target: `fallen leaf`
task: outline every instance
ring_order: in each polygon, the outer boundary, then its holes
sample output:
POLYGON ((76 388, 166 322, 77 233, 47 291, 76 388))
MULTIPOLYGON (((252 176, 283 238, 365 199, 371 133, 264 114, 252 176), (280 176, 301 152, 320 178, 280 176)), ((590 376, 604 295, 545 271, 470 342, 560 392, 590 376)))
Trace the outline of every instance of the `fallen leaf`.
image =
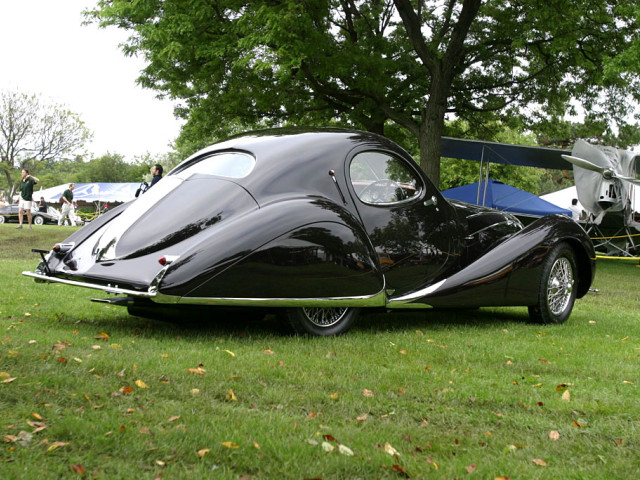
POLYGON ((43 420, 43 417, 37 413, 32 413, 31 416, 37 420, 43 420))
POLYGON ((204 372, 206 372, 206 370, 200 367, 196 367, 198 368, 189 368, 188 371, 192 373, 197 373, 195 374, 203 375, 204 372))
POLYGON ((227 353, 233 357, 237 356, 234 354, 236 353, 231 352, 233 351, 227 350, 223 350, 227 353))
POLYGON ((571 396, 569 390, 565 390, 563 394, 562 395, 562 400, 569 402, 571 401, 571 396))
POLYGON ((322 442, 321 447, 322 445, 323 450, 328 453, 334 450, 334 446, 329 443, 325 441, 326 442, 322 442))
POLYGON ((7 378, 3 380, 0 383, 10 383, 16 380, 18 378, 16 377, 10 377, 12 378, 7 378))
POLYGON ((264 354, 273 355, 274 353, 273 351, 269 349, 265 349, 263 352, 264 354))
POLYGON ((543 460, 539 458, 535 458, 531 460, 533 461, 532 462, 537 465, 542 466, 547 466, 547 463, 543 460))
POLYGON ((408 352, 407 350, 403 349, 402 351, 401 349, 399 353, 404 354, 402 355, 406 355, 408 352))
POLYGON ((6 379, 10 377, 10 374, 7 372, 0 372, 0 379, 6 379))
POLYGON ((79 475, 83 475, 85 474, 85 470, 83 466, 82 465, 74 464, 70 466, 70 467, 73 472, 79 475))
POLYGON ((395 472, 401 473, 406 478, 411 478, 409 474, 406 471, 406 469, 399 465, 395 464, 393 465, 392 466, 392 470, 395 472))
POLYGON ((356 420, 358 424, 363 422, 364 421, 368 418, 368 414, 366 413, 364 413, 364 414, 356 418, 356 420))
POLYGON ((200 390, 196 388, 195 388, 191 390, 191 393, 195 395, 195 394, 199 394, 200 392, 200 390))
POLYGON ((365 388, 363 388, 362 391, 362 395, 369 398, 374 397, 374 392, 365 388))
POLYGON ((559 432, 554 430, 549 432, 549 438, 554 441, 555 441, 559 440, 560 436, 559 432))
POLYGON ((225 441, 227 442, 221 442, 221 445, 227 448, 232 449, 237 449, 239 448, 238 444, 234 443, 230 441, 225 441))
POLYGON ((179 416, 174 416, 170 417, 167 421, 167 423, 171 423, 172 422, 179 419, 181 417, 179 416))
POLYGON ((211 450, 209 449, 200 449, 202 450, 198 450, 197 455, 198 453, 199 458, 205 457, 204 456, 211 450))
POLYGON ((95 350, 98 350, 103 348, 99 345, 93 345, 91 348, 95 350))
POLYGON ((59 448, 69 445, 69 442, 54 442, 48 447, 47 451, 50 452, 59 448))
POLYGON ((556 391, 561 391, 566 390, 569 386, 573 386, 572 385, 571 383, 561 383, 563 384, 559 384, 556 388, 556 391))
POLYGON ((477 466, 477 463, 475 463, 473 464, 465 467, 468 473, 472 473, 476 470, 477 466))
POLYGON ((119 392, 123 394, 124 395, 126 395, 132 392, 133 391, 133 387, 129 386, 124 386, 119 389, 119 392))
POLYGON ((254 440, 253 444, 254 448, 258 449, 259 450, 261 449, 260 445, 256 442, 254 440))
POLYGON ((98 336, 94 338, 97 340, 107 342, 110 338, 110 334, 105 332, 98 332, 98 336))
POLYGON ((339 453, 340 453, 347 456, 354 456, 354 452, 349 448, 343 445, 339 445, 338 448, 339 453))
POLYGON ((339 395, 337 392, 330 394, 330 398, 334 400, 338 399, 339 395))
POLYGON ((384 446, 383 448, 386 453, 393 456, 400 455, 398 451, 387 442, 384 446))
POLYGON ((237 402, 237 399, 232 389, 230 389, 226 394, 225 399, 228 401, 232 401, 237 402))
POLYGON ((149 388, 147 384, 141 380, 139 380, 139 379, 135 381, 136 386, 137 386, 142 389, 149 388))

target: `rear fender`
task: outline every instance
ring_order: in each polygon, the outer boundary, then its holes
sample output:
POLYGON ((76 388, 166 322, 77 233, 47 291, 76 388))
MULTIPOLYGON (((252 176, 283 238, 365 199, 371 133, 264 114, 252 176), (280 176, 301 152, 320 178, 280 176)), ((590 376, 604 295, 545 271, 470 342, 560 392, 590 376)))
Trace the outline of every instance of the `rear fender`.
POLYGON ((377 265, 375 252, 358 220, 347 210, 332 201, 322 198, 298 198, 270 204, 211 230, 208 236, 170 266, 158 288, 160 294, 180 297, 180 303, 206 303, 209 298, 257 299, 272 298, 318 298, 368 296, 377 294, 383 290, 384 279, 377 265))

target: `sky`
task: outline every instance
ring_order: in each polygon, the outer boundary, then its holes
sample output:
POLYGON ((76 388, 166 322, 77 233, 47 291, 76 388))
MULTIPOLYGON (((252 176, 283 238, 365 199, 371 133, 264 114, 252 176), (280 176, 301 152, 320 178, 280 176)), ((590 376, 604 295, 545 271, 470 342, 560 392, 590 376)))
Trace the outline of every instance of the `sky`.
POLYGON ((108 152, 122 154, 128 162, 145 153, 160 154, 170 151, 169 144, 178 136, 181 122, 173 116, 173 103, 155 98, 155 92, 138 86, 135 81, 144 65, 142 59, 126 57, 117 46, 127 38, 127 32, 113 28, 100 29, 94 24, 83 26, 82 10, 94 7, 98 0, 0 0, 0 90, 17 90, 23 93, 39 94, 43 102, 61 104, 79 116, 93 133, 93 141, 85 147, 91 156, 98 157, 108 152))

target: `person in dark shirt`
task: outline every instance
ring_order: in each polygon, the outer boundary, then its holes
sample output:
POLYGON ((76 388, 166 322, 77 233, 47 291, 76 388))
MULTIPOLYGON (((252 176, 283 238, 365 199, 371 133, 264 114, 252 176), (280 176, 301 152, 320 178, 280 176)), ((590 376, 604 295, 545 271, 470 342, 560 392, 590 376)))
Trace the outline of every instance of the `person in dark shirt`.
POLYGON ((75 224, 70 217, 71 210, 73 207, 73 191, 75 186, 72 182, 67 189, 63 193, 61 197, 62 205, 61 214, 58 220, 58 224, 59 226, 63 225, 66 219, 69 219, 70 224, 75 227, 75 224))
POLYGON ((41 212, 46 213, 48 209, 48 206, 43 196, 38 203, 38 208, 39 212, 41 212))
POLYGON ((149 187, 150 188, 156 184, 162 177, 163 172, 163 168, 161 164, 156 164, 152 167, 151 172, 153 176, 153 177, 149 187))
POLYGON ((18 229, 23 229, 23 212, 26 211, 28 220, 28 228, 32 229, 32 217, 31 213, 33 200, 33 188, 35 184, 39 182, 39 179, 31 175, 27 169, 22 169, 22 179, 19 186, 20 190, 18 217, 19 223, 18 229))

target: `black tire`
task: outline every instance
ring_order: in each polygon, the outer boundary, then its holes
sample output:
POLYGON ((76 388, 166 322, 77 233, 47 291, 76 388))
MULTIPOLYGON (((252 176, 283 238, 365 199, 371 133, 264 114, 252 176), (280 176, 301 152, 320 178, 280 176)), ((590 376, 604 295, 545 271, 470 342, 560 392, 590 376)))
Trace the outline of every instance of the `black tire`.
POLYGON ((4 224, 5 222, 5 217, 0 215, 0 224, 4 224))
POLYGON ((43 217, 39 215, 35 215, 32 220, 34 225, 43 225, 44 223, 44 219, 43 217))
POLYGON ((569 317, 576 299, 576 291, 574 287, 576 271, 577 273, 575 254, 572 248, 566 243, 560 243, 553 248, 544 261, 539 285, 538 300, 537 304, 529 307, 530 320, 535 323, 548 324, 561 324, 569 317))
POLYGON ((297 334, 306 334, 316 336, 330 336, 343 334, 351 328, 357 318, 359 313, 359 309, 351 307, 302 307, 300 308, 290 308, 286 309, 286 316, 290 325, 297 334))

